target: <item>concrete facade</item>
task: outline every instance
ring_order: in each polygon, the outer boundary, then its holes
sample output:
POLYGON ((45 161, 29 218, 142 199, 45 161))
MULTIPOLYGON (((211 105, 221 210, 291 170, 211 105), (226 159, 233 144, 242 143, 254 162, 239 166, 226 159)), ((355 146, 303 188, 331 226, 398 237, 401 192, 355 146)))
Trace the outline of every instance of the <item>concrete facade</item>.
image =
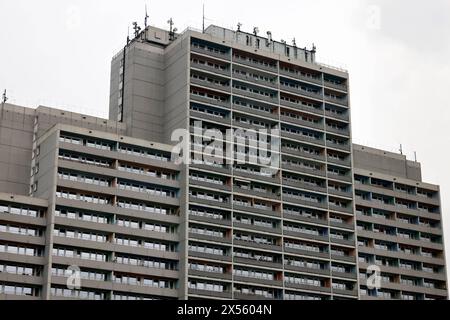
MULTIPOLYGON (((251 34, 210 25, 204 33, 189 29, 178 35, 150 26, 113 58, 111 68, 110 121, 46 107, 33 109, 5 104, 1 106, 0 133, 0 299, 306 299, 310 300, 391 298, 396 299, 439 299, 447 297, 439 192, 439 187, 421 182, 420 164, 408 161, 402 156, 352 144, 348 72, 315 63, 315 53, 251 34), (234 137, 242 130, 269 129, 268 141, 279 141, 278 147, 270 150, 271 164, 233 162, 239 154, 249 158, 253 152, 248 141, 238 143, 225 164, 176 163, 171 136, 176 129, 185 129, 192 143, 190 153, 203 158, 207 153, 199 132, 194 128, 198 122, 203 129, 231 130, 234 137), (380 265, 384 282, 378 290, 367 289, 365 274, 371 264, 380 265), (81 270, 81 289, 67 287, 73 265, 81 270), (391 219, 381 220, 372 214, 378 210, 388 211, 391 219), (418 254, 407 257, 399 250, 406 246, 418 254), (381 188, 374 181, 389 181, 389 188, 381 188), (391 204, 378 203, 380 197, 390 198, 391 204), (402 223, 404 216, 412 217, 411 223, 402 223), (392 265, 383 266, 385 259, 392 259, 392 265), (387 242, 392 250, 382 250, 387 242), (397 185, 410 192, 398 191, 397 185)), ((226 141, 216 140, 221 148, 227 148, 226 141)))

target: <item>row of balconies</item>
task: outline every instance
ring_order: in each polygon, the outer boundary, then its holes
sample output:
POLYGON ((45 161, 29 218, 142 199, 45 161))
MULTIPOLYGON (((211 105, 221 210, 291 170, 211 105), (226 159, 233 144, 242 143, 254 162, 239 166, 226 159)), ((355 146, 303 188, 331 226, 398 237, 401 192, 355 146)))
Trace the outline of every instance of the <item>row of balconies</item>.
MULTIPOLYGON (((315 74, 315 72, 307 73, 307 71, 303 72, 299 71, 297 66, 287 67, 278 67, 278 62, 276 61, 269 62, 269 60, 259 59, 250 57, 250 55, 246 56, 241 52, 233 55, 233 63, 237 63, 276 74, 280 73, 281 74, 295 79, 302 80, 317 84, 324 84, 325 86, 343 91, 347 91, 346 79, 340 79, 339 82, 333 81, 326 76, 322 81, 322 75, 315 74)), ((194 52, 206 55, 228 61, 230 61, 231 53, 232 48, 226 49, 219 49, 213 45, 208 45, 193 43, 190 48, 194 52)))
POLYGON ((357 221, 360 221, 370 223, 378 224, 395 228, 405 229, 417 232, 421 232, 428 233, 436 235, 442 235, 442 230, 440 226, 434 227, 429 226, 425 226, 418 224, 407 223, 400 220, 383 218, 376 216, 372 216, 364 215, 357 211, 357 221))
MULTIPOLYGON (((218 90, 222 94, 229 95, 230 92, 234 94, 252 98, 273 104, 279 104, 278 89, 273 83, 263 83, 264 87, 259 85, 261 85, 261 81, 256 83, 252 82, 247 83, 242 82, 242 86, 236 87, 233 80, 233 87, 229 81, 216 79, 216 81, 212 78, 208 81, 208 76, 203 80, 191 77, 191 83, 195 85, 214 90, 218 90), (268 95, 250 91, 251 87, 259 89, 256 91, 266 92, 268 95), (246 86, 247 90, 241 89, 246 86), (221 81, 225 83, 220 84, 221 81)), ((324 101, 347 108, 348 106, 348 98, 335 96, 336 95, 323 94, 319 91, 309 91, 294 87, 283 83, 280 85, 281 93, 285 92, 296 95, 294 96, 299 99, 310 98, 314 99, 314 103, 318 104, 324 101)), ((295 108, 301 107, 301 104, 289 102, 284 99, 281 99, 281 103, 286 102, 286 106, 291 106, 295 108)), ((252 78, 240 75, 239 79, 246 81, 252 78)), ((303 110, 314 112, 315 109, 307 108, 303 110)), ((318 110, 316 110, 317 114, 324 114, 318 110)))
MULTIPOLYGON (((236 89, 236 93, 254 98, 258 100, 262 100, 264 102, 268 102, 274 105, 279 105, 292 108, 296 110, 303 111, 315 114, 320 116, 324 116, 335 119, 340 120, 349 121, 349 116, 347 111, 343 111, 342 113, 333 112, 324 110, 321 106, 316 108, 300 102, 296 103, 290 100, 282 99, 278 103, 278 99, 271 98, 264 96, 253 94, 248 95, 248 92, 236 89)), ((229 97, 224 96, 220 99, 214 98, 214 94, 209 97, 206 94, 202 96, 194 94, 191 94, 191 100, 225 108, 230 109, 231 105, 229 97)), ((273 115, 261 112, 260 115, 266 117, 274 119, 278 118, 273 115)), ((243 112, 248 111, 239 106, 234 105, 235 108, 240 108, 243 112)), ((339 131, 334 132, 340 134, 346 133, 339 130, 339 131)), ((330 132, 333 131, 333 129, 329 129, 330 132)))
POLYGON ((372 193, 381 194, 393 198, 406 200, 414 202, 420 202, 425 204, 429 204, 435 206, 439 206, 440 204, 439 197, 425 197, 415 194, 406 193, 401 191, 393 190, 395 189, 382 188, 378 186, 374 185, 369 185, 360 183, 356 183, 357 189, 363 191, 372 193))
MULTIPOLYGON (((294 124, 299 125, 303 128, 306 127, 313 129, 320 130, 320 132, 328 132, 337 134, 343 136, 348 137, 350 133, 348 128, 342 129, 335 128, 328 125, 324 126, 323 122, 315 122, 303 120, 301 118, 297 118, 281 115, 280 117, 282 125, 285 124, 294 124)), ((255 129, 255 126, 242 124, 233 120, 228 114, 224 113, 223 116, 213 115, 206 112, 202 112, 191 110, 190 113, 191 117, 197 118, 199 120, 203 120, 210 121, 228 126, 234 125, 238 126, 242 126, 249 129, 255 129)), ((244 107, 239 105, 233 104, 233 111, 241 111, 249 115, 252 120, 255 115, 263 117, 270 127, 278 124, 278 117, 277 113, 269 113, 244 107)), ((292 139, 315 143, 321 145, 325 145, 324 139, 313 139, 303 135, 295 134, 286 132, 282 132, 282 136, 292 139)), ((338 144, 336 148, 344 148, 347 152, 349 148, 345 148, 338 144)), ((334 146, 334 144, 329 146, 334 146)))

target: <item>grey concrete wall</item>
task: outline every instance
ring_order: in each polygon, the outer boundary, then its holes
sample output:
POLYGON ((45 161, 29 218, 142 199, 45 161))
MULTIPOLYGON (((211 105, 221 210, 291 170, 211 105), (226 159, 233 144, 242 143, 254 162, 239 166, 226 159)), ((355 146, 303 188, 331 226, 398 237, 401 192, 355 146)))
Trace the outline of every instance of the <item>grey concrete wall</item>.
POLYGON ((4 106, 0 105, 0 192, 6 192, 25 196, 29 194, 30 186, 31 163, 34 115, 34 110, 9 104, 5 104, 4 106))
MULTIPOLYGON (((164 68, 164 55, 162 49, 145 46, 139 43, 133 43, 127 50, 127 54, 125 68, 124 116, 124 123, 128 126, 127 135, 138 138, 161 142, 163 130, 164 84, 165 79, 164 68)), ((117 114, 117 98, 114 94, 111 102, 110 117, 117 114)), ((120 64, 116 64, 113 68, 119 68, 120 64)), ((118 73, 118 71, 112 71, 112 73, 118 73)), ((120 80, 112 80, 117 82, 120 80)))
POLYGON ((386 151, 355 144, 353 146, 353 161, 355 168, 364 169, 369 171, 373 171, 384 174, 418 181, 422 181, 421 172, 421 167, 420 163, 411 161, 406 159, 406 156, 386 151))
POLYGON ((33 146, 33 138, 37 139, 42 136, 55 125, 60 123, 105 132, 119 134, 125 134, 126 128, 125 124, 119 123, 113 121, 66 111, 58 109, 40 106, 36 109, 8 104, 0 105, 0 192, 6 192, 29 196, 33 146), (33 125, 37 117, 37 126, 33 125), (36 137, 34 137, 34 131, 36 128, 36 137))
POLYGON ((164 98, 164 138, 163 142, 169 144, 171 143, 170 139, 173 131, 182 128, 187 128, 187 121, 189 109, 188 104, 189 80, 189 65, 190 37, 186 37, 175 42, 166 49, 165 62, 165 74, 166 78, 164 98))

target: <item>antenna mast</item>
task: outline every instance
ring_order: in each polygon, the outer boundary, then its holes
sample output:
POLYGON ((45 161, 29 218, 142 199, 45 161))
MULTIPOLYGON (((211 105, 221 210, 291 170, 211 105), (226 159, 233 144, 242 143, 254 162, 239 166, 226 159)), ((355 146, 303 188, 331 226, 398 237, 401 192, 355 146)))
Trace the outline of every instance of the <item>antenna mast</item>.
POLYGON ((173 28, 174 24, 173 20, 174 19, 170 18, 167 23, 169 24, 170 28, 169 34, 170 40, 174 40, 175 38, 175 33, 177 32, 177 28, 173 28))
POLYGON ((148 19, 149 17, 147 9, 147 3, 145 6, 145 16, 144 25, 146 29, 148 25, 148 19))
POLYGON ((203 2, 203 11, 202 26, 202 32, 205 33, 205 5, 203 2))
POLYGON ((5 89, 2 96, 2 104, 5 104, 8 100, 7 93, 6 89, 5 89))
POLYGON ((142 27, 138 26, 137 22, 133 22, 133 26, 135 37, 136 38, 138 37, 141 30, 141 28, 142 27))

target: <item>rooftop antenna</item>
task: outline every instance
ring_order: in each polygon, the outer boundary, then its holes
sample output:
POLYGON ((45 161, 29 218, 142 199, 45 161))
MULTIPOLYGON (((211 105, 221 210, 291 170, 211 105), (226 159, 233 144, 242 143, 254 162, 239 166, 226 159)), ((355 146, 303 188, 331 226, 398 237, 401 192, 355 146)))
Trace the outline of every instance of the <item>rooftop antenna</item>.
POLYGON ((167 23, 169 24, 170 28, 169 34, 170 40, 174 40, 174 37, 177 30, 176 28, 173 28, 174 24, 174 22, 172 18, 170 18, 167 23))
POLYGON ((237 27, 237 32, 240 32, 241 31, 242 23, 238 22, 237 27))
POLYGON ((141 27, 138 26, 137 22, 133 22, 133 27, 135 35, 135 37, 139 37, 138 36, 141 30, 141 27))
POLYGON ((5 104, 8 100, 7 94, 7 90, 5 89, 2 96, 2 104, 5 104))
POLYGON ((147 3, 145 6, 145 14, 144 25, 146 29, 148 25, 148 19, 149 17, 147 9, 147 3))
POLYGON ((292 41, 292 45, 295 47, 297 47, 296 40, 295 36, 292 41))
POLYGON ((202 24, 202 32, 205 33, 205 5, 203 2, 203 9, 202 24))
POLYGON ((312 52, 315 53, 317 49, 316 45, 313 43, 312 46, 312 52))
POLYGON ((401 143, 400 145, 400 149, 399 150, 401 155, 403 155, 403 148, 401 143))
POLYGON ((266 46, 269 47, 271 45, 272 41, 272 33, 271 31, 267 31, 267 37, 266 46))
POLYGON ((254 27, 253 32, 255 36, 257 36, 259 32, 259 28, 258 27, 254 27))
POLYGON ((417 153, 415 150, 414 153, 415 162, 417 162, 417 153))
POLYGON ((127 38, 127 46, 130 42, 130 30, 128 29, 130 29, 128 25, 127 38))

